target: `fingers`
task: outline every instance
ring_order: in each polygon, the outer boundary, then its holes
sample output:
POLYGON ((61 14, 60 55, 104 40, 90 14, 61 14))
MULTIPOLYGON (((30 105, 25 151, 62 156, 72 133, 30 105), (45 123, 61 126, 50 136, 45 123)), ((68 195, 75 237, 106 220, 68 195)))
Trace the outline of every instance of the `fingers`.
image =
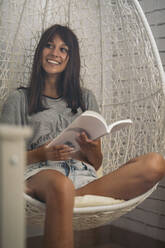
POLYGON ((78 135, 78 143, 81 145, 89 145, 87 144, 97 146, 99 144, 99 140, 97 139, 98 140, 93 140, 89 139, 86 133, 84 132, 82 132, 82 133, 78 135))
POLYGON ((81 132, 83 133, 78 134, 77 140, 79 141, 77 142, 83 143, 87 143, 92 141, 87 137, 87 136, 85 132, 81 132))
POLYGON ((52 146, 53 151, 54 150, 63 151, 67 152, 68 150, 68 152, 73 150, 73 148, 67 145, 55 145, 57 146, 52 146))
POLYGON ((46 155, 47 153, 47 159, 50 160, 58 161, 59 160, 66 160, 70 159, 73 152, 74 152, 74 148, 70 147, 66 145, 56 145, 58 146, 54 146, 47 148, 46 155))

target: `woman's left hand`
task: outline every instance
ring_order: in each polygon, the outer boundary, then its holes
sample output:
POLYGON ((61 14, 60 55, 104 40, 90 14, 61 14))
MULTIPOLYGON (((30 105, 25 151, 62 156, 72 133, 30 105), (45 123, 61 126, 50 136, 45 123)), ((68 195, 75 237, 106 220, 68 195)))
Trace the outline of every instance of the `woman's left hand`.
POLYGON ((81 149, 80 151, 81 155, 84 159, 84 161, 89 163, 95 167, 95 169, 98 169, 100 166, 102 162, 101 144, 101 143, 100 139, 94 140, 89 139, 86 134, 87 133, 83 132, 77 137, 77 141, 79 144, 81 149))

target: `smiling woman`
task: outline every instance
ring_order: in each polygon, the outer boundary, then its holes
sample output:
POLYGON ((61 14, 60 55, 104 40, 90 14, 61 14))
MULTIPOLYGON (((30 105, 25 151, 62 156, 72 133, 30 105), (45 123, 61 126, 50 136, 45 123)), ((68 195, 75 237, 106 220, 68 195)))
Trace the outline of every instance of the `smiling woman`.
POLYGON ((97 178, 96 170, 102 165, 102 158, 101 143, 100 139, 92 140, 88 138, 86 132, 81 132, 77 140, 81 149, 77 152, 67 144, 55 145, 50 147, 46 145, 60 133, 79 115, 86 110, 93 110, 99 113, 99 109, 95 97, 91 91, 80 86, 80 61, 78 41, 76 36, 71 29, 65 26, 58 25, 54 25, 43 32, 35 53, 29 87, 19 89, 12 93, 4 104, 1 120, 4 123, 19 125, 30 125, 33 129, 34 135, 28 140, 27 149, 27 166, 25 171, 26 193, 46 204, 46 214, 44 240, 44 248, 73 248, 73 231, 72 222, 74 202, 74 197, 89 194, 128 200, 144 193, 156 184, 165 174, 165 162, 162 156, 157 153, 150 153, 134 158, 122 165, 119 169, 100 178, 97 178))
POLYGON ((80 74, 80 62, 79 47, 78 43, 77 38, 73 32, 67 27, 59 25, 53 25, 44 32, 36 49, 32 70, 30 82, 30 86, 28 91, 29 97, 29 113, 37 112, 39 110, 43 110, 44 108, 41 97, 42 93, 43 94, 50 97, 57 97, 61 96, 67 101, 68 107, 72 107, 72 111, 76 113, 79 106, 84 110, 80 85, 79 72, 80 74))
POLYGON ((72 221, 74 198, 75 194, 80 194, 75 190, 97 179, 95 168, 100 167, 102 159, 101 147, 100 140, 93 141, 88 139, 85 133, 80 136, 79 142, 82 142, 82 151, 78 154, 74 155, 74 149, 66 145, 59 145, 49 148, 47 146, 51 139, 57 136, 71 122, 86 109, 98 111, 98 106, 95 97, 91 91, 80 87, 80 81, 79 77, 80 69, 80 62, 78 41, 76 36, 68 27, 59 25, 53 25, 45 31, 42 35, 35 52, 29 87, 25 88, 21 88, 13 92, 5 102, 2 113, 1 121, 8 124, 29 125, 33 128, 34 134, 32 138, 28 140, 27 159, 27 166, 25 172, 25 178, 27 187, 26 192, 33 197, 45 202, 47 205, 47 214, 45 226, 45 247, 73 247, 73 240, 72 221), (13 108, 17 107, 13 113, 13 108))

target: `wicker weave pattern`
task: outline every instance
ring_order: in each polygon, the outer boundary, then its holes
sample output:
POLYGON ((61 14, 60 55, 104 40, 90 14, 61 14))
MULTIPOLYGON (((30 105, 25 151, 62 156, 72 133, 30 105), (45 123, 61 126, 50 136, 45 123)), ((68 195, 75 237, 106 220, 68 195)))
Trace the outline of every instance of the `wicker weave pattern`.
POLYGON ((104 1, 102 8, 102 21, 103 53, 103 57, 110 59, 105 62, 107 66, 103 66, 103 94, 104 98, 102 107, 102 111, 107 120, 113 121, 118 119, 131 118, 134 123, 132 130, 122 130, 114 135, 109 143, 109 137, 105 138, 104 150, 109 155, 104 157, 104 173, 109 172, 109 161, 111 161, 112 170, 134 157, 153 151, 161 151, 162 145, 160 141, 162 126, 162 119, 160 110, 163 103, 163 98, 162 83, 159 70, 151 42, 140 15, 133 1, 104 1))
MULTIPOLYGON (((82 84, 88 88, 93 90, 97 97, 102 113, 108 122, 127 118, 131 118, 134 123, 131 129, 126 128, 118 132, 113 136, 103 138, 103 145, 104 157, 103 168, 105 174, 117 168, 128 160, 136 156, 152 151, 157 151, 162 152, 162 141, 164 136, 162 111, 164 107, 164 102, 163 85, 165 81, 161 74, 161 65, 158 61, 151 37, 146 29, 145 21, 141 16, 138 5, 136 0, 62 0, 64 1, 56 0, 8 0, 1 3, 0 27, 0 45, 1 49, 0 54, 0 100, 2 105, 10 90, 22 85, 27 85, 35 48, 43 29, 55 23, 65 24, 70 26, 75 32, 79 38, 81 58, 82 58, 81 71, 82 84)), ((109 211, 103 210, 98 212, 87 214, 74 213, 75 226, 81 229, 99 225, 118 217, 134 207, 133 206, 117 210, 109 211)), ((44 217, 44 210, 39 207, 33 200, 28 198, 26 206, 28 219, 37 223, 41 223, 44 217)), ((135 206, 141 202, 140 200, 133 205, 135 206)))
MULTIPOLYGON (((83 230, 98 227, 116 219, 123 215, 132 210, 149 196, 156 188, 156 186, 154 186, 154 187, 144 194, 133 199, 132 200, 123 202, 118 204, 106 206, 89 207, 79 208, 74 208, 73 223, 73 228, 76 230, 83 230)), ((45 204, 38 201, 25 194, 24 196, 26 201, 26 213, 28 222, 43 229, 44 228, 45 212, 45 204)))

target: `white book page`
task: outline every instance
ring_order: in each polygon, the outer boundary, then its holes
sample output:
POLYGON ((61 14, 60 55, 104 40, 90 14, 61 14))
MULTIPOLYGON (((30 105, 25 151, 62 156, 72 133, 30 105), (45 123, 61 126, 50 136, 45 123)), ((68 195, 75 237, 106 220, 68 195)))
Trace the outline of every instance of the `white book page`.
POLYGON ((119 131, 117 130, 121 130, 120 129, 132 124, 133 123, 132 120, 128 119, 123 120, 117 121, 108 126, 108 131, 109 133, 119 131))

